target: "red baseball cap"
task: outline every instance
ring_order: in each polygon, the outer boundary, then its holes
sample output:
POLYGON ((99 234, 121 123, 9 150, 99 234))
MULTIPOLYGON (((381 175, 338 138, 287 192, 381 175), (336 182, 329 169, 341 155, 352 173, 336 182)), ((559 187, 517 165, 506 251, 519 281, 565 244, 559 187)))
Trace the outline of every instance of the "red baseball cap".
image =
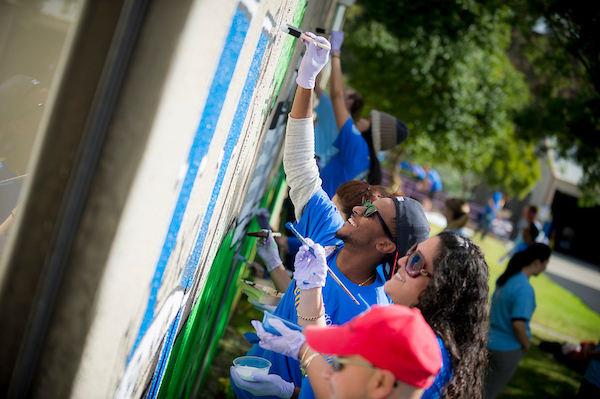
POLYGON ((360 355, 377 368, 391 371, 398 380, 418 388, 428 388, 433 382, 442 365, 442 356, 436 335, 424 319, 419 309, 398 305, 375 306, 341 326, 320 327, 316 326, 307 326, 304 333, 308 344, 316 351, 332 355, 346 356, 351 355, 360 355))

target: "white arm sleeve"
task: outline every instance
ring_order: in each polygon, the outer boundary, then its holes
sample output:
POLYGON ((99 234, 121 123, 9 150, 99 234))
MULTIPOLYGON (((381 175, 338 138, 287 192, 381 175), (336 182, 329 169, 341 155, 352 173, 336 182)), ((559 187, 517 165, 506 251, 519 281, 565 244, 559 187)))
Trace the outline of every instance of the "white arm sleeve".
POLYGON ((312 118, 296 119, 288 117, 286 132, 286 139, 283 160, 287 183, 290 188, 290 198, 294 206, 296 219, 299 220, 307 203, 317 191, 321 188, 322 182, 319 176, 319 171, 316 163, 314 151, 314 127, 312 118))

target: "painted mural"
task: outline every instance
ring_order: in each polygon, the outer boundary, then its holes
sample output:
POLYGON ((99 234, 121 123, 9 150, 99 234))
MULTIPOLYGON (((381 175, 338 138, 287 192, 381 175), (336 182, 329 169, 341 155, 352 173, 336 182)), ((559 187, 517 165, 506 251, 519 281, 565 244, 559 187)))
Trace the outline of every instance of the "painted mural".
MULTIPOLYGON (((188 156, 187 168, 182 176, 180 189, 153 277, 144 315, 132 348, 127 354, 126 366, 115 393, 114 398, 194 397, 201 385, 204 372, 210 363, 211 353, 224 330, 231 308, 239 293, 236 282, 243 271, 243 265, 234 259, 235 254, 251 251, 243 239, 259 207, 273 205, 264 201, 267 190, 278 190, 285 186, 281 174, 281 152, 287 114, 295 85, 295 68, 302 49, 292 37, 282 37, 278 29, 282 21, 301 27, 307 8, 306 1, 273 1, 241 0, 237 4, 229 22, 229 29, 188 156), (206 208, 201 215, 190 215, 190 202, 198 179, 203 176, 214 176, 206 208), (236 107, 222 147, 214 148, 214 140, 223 110, 236 107), (230 96, 232 78, 241 68, 247 71, 241 95, 234 99, 230 96), (190 251, 183 253, 182 234, 188 241, 190 233, 181 231, 184 220, 195 216, 193 244, 186 243, 190 251), (250 62, 241 62, 240 54, 250 44, 254 48, 250 62), (214 151, 220 151, 217 164, 210 163, 207 156, 214 151), (246 40, 256 28, 260 30, 259 40, 246 40)), ((332 4, 325 1, 320 7, 332 4)))

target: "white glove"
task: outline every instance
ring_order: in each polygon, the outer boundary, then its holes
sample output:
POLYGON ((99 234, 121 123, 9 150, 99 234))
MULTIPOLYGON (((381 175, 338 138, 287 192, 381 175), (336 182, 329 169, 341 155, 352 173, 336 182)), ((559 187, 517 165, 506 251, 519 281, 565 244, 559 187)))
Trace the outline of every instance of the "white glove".
POLYGON ((279 254, 278 248, 271 231, 268 232, 268 237, 263 240, 257 240, 257 252, 265 264, 267 269, 269 273, 280 265, 282 264, 279 254))
POLYGON ((249 392, 253 395, 258 396, 276 396, 280 398, 287 399, 291 398, 294 391, 294 384, 286 381, 283 378, 276 374, 272 374, 266 375, 258 373, 253 373, 252 376, 256 382, 247 381, 243 380, 235 370, 235 367, 231 366, 230 371, 231 377, 237 387, 249 392))
MULTIPOLYGON (((303 57, 298 71, 298 75, 296 81, 299 86, 308 89, 314 89, 315 85, 316 77, 327 63, 329 58, 329 51, 318 46, 312 41, 302 39, 307 49, 303 57)), ((305 32, 306 35, 321 43, 329 45, 329 42, 324 37, 318 36, 310 32, 305 32)))
POLYGON ((282 335, 280 336, 265 331, 260 321, 256 320, 251 321, 252 324, 261 340, 258 345, 263 349, 264 349, 279 353, 297 360, 300 349, 306 340, 305 336, 302 332, 290 329, 282 321, 275 319, 270 319, 268 323, 282 335))
POLYGON ((331 34, 331 52, 336 51, 340 52, 341 54, 341 46, 344 40, 344 32, 342 31, 332 31, 331 34))
POLYGON ((325 252, 323 248, 320 244, 316 244, 311 240, 307 238, 305 241, 310 246, 302 245, 295 257, 294 270, 294 278, 299 289, 310 289, 320 287, 324 287, 327 275, 327 262, 325 252), (314 252, 314 256, 310 253, 309 246, 314 252))

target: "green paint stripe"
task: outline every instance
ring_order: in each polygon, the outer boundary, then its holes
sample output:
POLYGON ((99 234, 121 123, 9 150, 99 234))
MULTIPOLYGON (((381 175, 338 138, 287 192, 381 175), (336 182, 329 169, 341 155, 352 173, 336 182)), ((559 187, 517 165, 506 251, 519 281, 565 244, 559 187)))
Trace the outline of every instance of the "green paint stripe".
MULTIPOLYGON (((273 101, 270 105, 272 110, 278 98, 281 87, 289 66, 295 45, 296 45, 298 39, 288 34, 279 57, 279 61, 274 76, 275 87, 273 101)), ((307 0, 300 0, 297 5, 296 11, 293 19, 291 25, 298 27, 300 26, 304 18, 307 6, 307 0)), ((291 83, 295 85, 295 82, 291 83)))
MULTIPOLYGON (((223 240, 198 300, 173 346, 158 397, 164 399, 190 397, 198 374, 203 364, 206 364, 205 372, 210 365, 218 347, 219 340, 223 336, 233 310, 239 299, 241 291, 239 280, 249 273, 245 266, 237 268, 232 281, 235 287, 227 291, 227 283, 235 251, 231 246, 234 232, 230 232, 223 240), (225 309, 221 314, 221 319, 217 319, 221 309, 225 309), (220 302, 215 301, 215 298, 222 298, 220 302)), ((271 183, 269 188, 260 205, 272 210, 277 202, 282 200, 285 194, 285 182, 283 172, 280 170, 271 183)), ((253 259, 255 252, 255 238, 244 240, 240 254, 249 259, 253 259)), ((201 375, 201 386, 205 383, 208 372, 201 375)), ((250 229, 259 229, 258 224, 254 221, 250 224, 250 229)))

